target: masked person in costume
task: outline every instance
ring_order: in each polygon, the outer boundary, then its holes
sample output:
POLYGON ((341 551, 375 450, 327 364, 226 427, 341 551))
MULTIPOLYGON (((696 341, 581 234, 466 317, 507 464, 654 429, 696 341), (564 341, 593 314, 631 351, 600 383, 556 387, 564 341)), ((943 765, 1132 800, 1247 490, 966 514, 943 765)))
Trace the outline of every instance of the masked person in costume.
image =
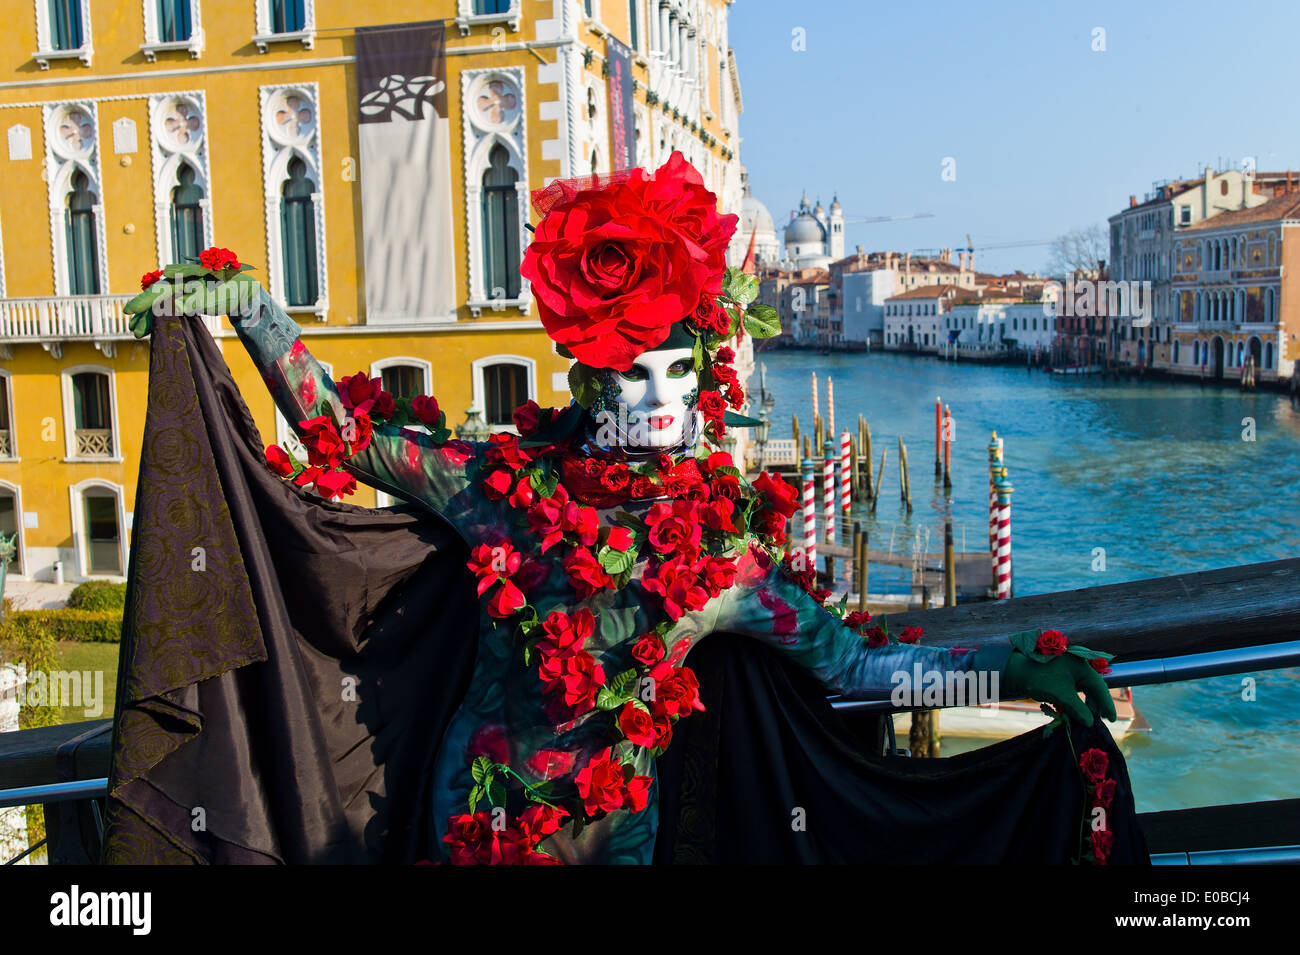
MULTIPOLYGON (((1000 646, 965 652, 920 646, 916 627, 895 635, 866 615, 831 606, 801 554, 782 555, 797 493, 779 477, 763 473, 752 485, 719 444, 728 426, 744 426, 745 397, 733 365, 738 337, 776 334, 775 311, 751 304, 755 282, 723 262, 737 217, 721 215, 698 173, 676 152, 661 169, 556 183, 532 196, 540 219, 523 263, 545 328, 571 366, 572 405, 545 410, 530 401, 513 414, 518 434, 500 433, 477 445, 453 439, 435 398, 395 399, 364 373, 333 381, 304 347, 296 325, 225 250, 208 250, 198 266, 169 268, 166 281, 199 275, 207 284, 195 311, 225 312, 309 454, 305 462, 272 445, 266 462, 286 479, 331 498, 351 494, 358 480, 439 513, 467 540, 479 598, 477 655, 469 688, 442 739, 433 768, 431 857, 454 863, 650 862, 656 837, 656 758, 671 746, 676 723, 703 709, 710 692, 682 662, 688 649, 717 631, 752 637, 807 672, 828 692, 851 698, 887 698, 897 672, 994 673, 1003 698, 1033 697, 1090 726, 1094 712, 1115 717, 1100 671, 1107 655, 1068 645, 1055 631, 1019 633, 1000 646), (242 287, 252 305, 223 308, 220 295, 242 287)), ((128 307, 141 315, 167 291, 161 281, 128 307)))

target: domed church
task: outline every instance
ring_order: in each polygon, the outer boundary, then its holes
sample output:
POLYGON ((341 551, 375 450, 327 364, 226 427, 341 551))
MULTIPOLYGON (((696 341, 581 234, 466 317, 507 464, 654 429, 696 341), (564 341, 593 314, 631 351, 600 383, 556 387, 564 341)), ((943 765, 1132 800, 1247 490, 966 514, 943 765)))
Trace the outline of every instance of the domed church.
POLYGON ((837 198, 833 198, 829 213, 821 206, 820 201, 810 208, 806 191, 802 197, 798 212, 784 230, 785 259, 792 269, 825 268, 833 261, 844 257, 844 220, 842 208, 837 198))

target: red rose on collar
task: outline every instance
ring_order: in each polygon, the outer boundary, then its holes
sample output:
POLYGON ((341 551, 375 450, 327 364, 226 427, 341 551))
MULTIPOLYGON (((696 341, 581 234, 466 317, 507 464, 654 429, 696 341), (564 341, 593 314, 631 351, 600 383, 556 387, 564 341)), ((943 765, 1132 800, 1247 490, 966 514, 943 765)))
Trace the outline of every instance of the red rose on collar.
POLYGON ((697 514, 697 507, 694 502, 685 501, 662 502, 651 506, 644 519, 648 529, 647 540, 655 550, 668 555, 679 554, 692 561, 700 550, 702 531, 697 514))
POLYGON ((1105 778, 1109 763, 1108 755, 1101 749, 1093 747, 1083 753, 1079 761, 1080 767, 1085 777, 1095 783, 1099 782, 1105 778))
POLYGON ((701 175, 677 152, 652 175, 638 168, 602 185, 584 188, 580 182, 560 181, 533 194, 534 204, 545 213, 525 254, 520 273, 530 282, 542 323, 553 340, 569 349, 577 360, 592 367, 627 370, 637 356, 665 341, 673 324, 694 312, 703 294, 717 294, 726 265, 725 251, 737 224, 737 216, 717 213, 717 197, 705 188, 701 175))
POLYGON ((600 482, 608 491, 617 492, 626 489, 631 479, 630 470, 626 464, 615 462, 607 466, 600 475, 600 482))

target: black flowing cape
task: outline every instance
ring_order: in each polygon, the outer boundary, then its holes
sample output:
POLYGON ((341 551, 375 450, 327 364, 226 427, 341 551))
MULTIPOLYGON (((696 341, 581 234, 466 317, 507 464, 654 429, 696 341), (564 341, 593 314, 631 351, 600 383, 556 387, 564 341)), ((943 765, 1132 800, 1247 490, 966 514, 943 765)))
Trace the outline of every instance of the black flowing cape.
MULTIPOLYGON (((425 858, 444 821, 430 819, 430 774, 442 734, 463 694, 473 665, 477 612, 465 545, 440 517, 412 507, 373 510, 319 499, 271 473, 257 429, 212 338, 199 323, 159 317, 152 336, 148 405, 134 521, 104 840, 104 861, 111 863, 413 863, 425 858)), ((658 862, 1068 862, 1077 856, 1085 795, 1075 756, 1092 745, 1106 750, 1119 786, 1108 819, 1115 838, 1112 862, 1147 861, 1123 760, 1100 720, 1092 730, 1029 734, 948 760, 874 756, 876 732, 832 712, 816 682, 755 641, 715 634, 690 653, 708 709, 677 724, 674 744, 660 760, 658 862)))

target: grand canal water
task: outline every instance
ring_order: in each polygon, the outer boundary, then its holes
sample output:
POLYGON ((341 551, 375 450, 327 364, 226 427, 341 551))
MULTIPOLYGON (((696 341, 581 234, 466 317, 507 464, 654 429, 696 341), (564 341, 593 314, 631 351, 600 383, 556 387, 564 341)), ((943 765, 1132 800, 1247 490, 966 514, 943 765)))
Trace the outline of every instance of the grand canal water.
MULTIPOLYGON (((1300 555, 1300 412, 1282 395, 1164 382, 1108 382, 1095 378, 1068 378, 1017 368, 977 366, 891 353, 818 355, 811 352, 769 352, 759 356, 777 400, 771 437, 790 437, 792 412, 806 429, 812 424, 810 371, 818 373, 823 416, 827 375, 833 377, 838 428, 854 429, 858 413, 871 425, 877 463, 882 446, 890 450, 877 514, 855 514, 871 528, 872 546, 910 551, 918 533, 930 532, 930 553, 942 548, 942 517, 952 509, 958 549, 987 547, 987 447, 992 429, 1005 439, 1005 458, 1012 486, 1013 565, 1016 595, 1037 594, 1300 555), (935 397, 951 405, 954 422, 952 503, 945 501, 933 481, 935 397), (914 511, 909 519, 899 501, 897 441, 900 434, 909 450, 914 511)), ((1141 811, 1300 796, 1300 670, 1257 672, 1255 701, 1242 701, 1242 677, 1232 676, 1135 690, 1135 702, 1154 729, 1129 735, 1123 744, 1141 811)), ((873 593, 884 582, 873 567, 873 593)))

